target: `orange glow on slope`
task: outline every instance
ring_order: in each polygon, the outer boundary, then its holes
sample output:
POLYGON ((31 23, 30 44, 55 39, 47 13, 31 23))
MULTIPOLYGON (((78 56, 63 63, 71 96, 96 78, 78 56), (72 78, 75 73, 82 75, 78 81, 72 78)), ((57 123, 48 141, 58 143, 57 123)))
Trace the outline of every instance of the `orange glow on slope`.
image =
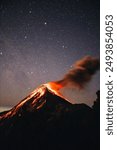
POLYGON ((0 115, 0 120, 2 118, 3 119, 7 117, 11 117, 15 115, 22 106, 31 99, 32 99, 31 103, 28 105, 31 105, 32 109, 34 108, 38 109, 42 107, 44 105, 45 101, 43 102, 38 103, 40 104, 40 105, 36 107, 36 104, 37 104, 37 102, 41 96, 42 97, 44 94, 46 89, 44 85, 41 86, 37 88, 28 96, 20 102, 18 104, 5 114, 4 113, 1 117, 0 115))

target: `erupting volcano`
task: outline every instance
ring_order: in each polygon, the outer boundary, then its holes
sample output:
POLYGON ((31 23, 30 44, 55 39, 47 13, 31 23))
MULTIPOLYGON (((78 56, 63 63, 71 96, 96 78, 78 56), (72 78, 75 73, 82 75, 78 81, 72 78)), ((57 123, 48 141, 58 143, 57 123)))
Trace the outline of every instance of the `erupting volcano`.
POLYGON ((46 100, 42 100, 42 97, 45 96, 46 96, 47 92, 47 91, 51 93, 53 95, 59 96, 60 97, 64 99, 63 101, 68 101, 67 99, 62 96, 62 93, 61 95, 59 91, 62 87, 62 85, 61 85, 56 82, 51 82, 44 84, 40 86, 37 88, 24 99, 13 108, 5 114, 1 115, 0 118, 1 119, 8 118, 6 117, 11 117, 18 113, 22 108, 23 106, 24 108, 27 104, 28 106, 29 111, 34 111, 36 108, 36 110, 41 108, 46 102, 46 100))
POLYGON ((42 107, 44 105, 45 101, 41 101, 37 100, 40 99, 44 94, 47 89, 53 94, 54 94, 62 98, 67 101, 69 101, 69 100, 63 97, 59 90, 65 86, 70 85, 68 84, 81 88, 88 82, 90 81, 92 77, 99 68, 99 59, 91 57, 92 56, 87 56, 82 59, 76 62, 73 66, 74 66, 61 80, 47 83, 42 85, 35 90, 27 97, 23 100, 10 111, 8 112, 4 115, 0 117, 0 118, 4 118, 15 115, 20 108, 28 103, 29 103, 30 107, 27 109, 30 109, 32 111, 34 109, 38 109, 42 107), (38 102, 38 106, 37 104, 38 102))
POLYGON ((65 150, 65 149, 69 150, 73 149, 74 150, 87 150, 85 149, 92 150, 99 150, 99 106, 96 101, 95 106, 92 108, 84 104, 73 104, 60 93, 60 89, 67 85, 77 86, 81 88, 90 80, 92 76, 99 67, 99 60, 87 57, 81 61, 76 63, 78 64, 64 76, 62 80, 47 83, 41 85, 37 88, 25 98, 10 110, 5 112, 0 113, 0 139, 1 143, 0 148, 7 150, 26 150, 26 149, 30 150, 34 149, 45 150, 65 150), (80 76, 81 80, 76 78, 80 76))
POLYGON ((54 82, 49 82, 51 83, 44 84, 40 86, 18 104, 10 110, 6 112, 0 113, 0 134, 1 148, 5 150, 10 150, 8 149, 17 150, 24 150, 28 149, 30 150, 34 149, 45 150, 65 150, 65 149, 69 150, 73 149, 74 150, 80 149, 84 150, 88 147, 89 150, 99 150, 99 107, 95 106, 93 109, 88 106, 84 104, 72 104, 65 99, 58 91, 62 87, 54 82))
POLYGON ((0 114, 0 139, 1 143, 0 147, 5 150, 26 150, 26 149, 30 150, 34 149, 45 150, 65 150, 65 149, 69 150, 73 149, 74 150, 80 149, 81 150, 85 150, 88 146, 88 150, 99 150, 99 107, 95 109, 93 109, 88 106, 84 104, 72 104, 61 95, 58 91, 61 87, 60 85, 53 82, 49 82, 51 83, 44 84, 40 86, 18 104, 10 110, 0 114), (98 114, 97 112, 98 109, 98 114))

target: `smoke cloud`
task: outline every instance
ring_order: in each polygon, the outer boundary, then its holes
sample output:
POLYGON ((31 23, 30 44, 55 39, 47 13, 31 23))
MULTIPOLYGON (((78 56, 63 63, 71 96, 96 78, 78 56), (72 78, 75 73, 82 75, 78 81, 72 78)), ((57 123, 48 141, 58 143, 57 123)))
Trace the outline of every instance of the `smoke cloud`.
POLYGON ((61 86, 63 87, 68 85, 69 87, 69 85, 72 86, 76 86, 80 88, 83 88, 87 82, 88 83, 91 80, 92 76, 96 73, 97 69, 98 71, 100 67, 100 62, 98 58, 93 57, 89 56, 86 56, 80 60, 76 61, 76 63, 74 64, 72 69, 66 74, 65 75, 62 80, 60 80, 55 83, 63 85, 61 86))

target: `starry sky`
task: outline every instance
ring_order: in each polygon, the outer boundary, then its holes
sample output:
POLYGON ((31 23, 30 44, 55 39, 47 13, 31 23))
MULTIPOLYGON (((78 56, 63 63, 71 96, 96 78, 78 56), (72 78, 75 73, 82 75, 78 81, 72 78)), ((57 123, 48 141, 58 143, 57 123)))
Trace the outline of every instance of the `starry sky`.
MULTIPOLYGON (((0 3, 0 106, 14 106, 20 100, 26 96, 34 89, 39 85, 47 82, 56 80, 61 79, 65 73, 69 70, 74 62, 86 55, 89 55, 99 57, 100 55, 100 7, 99 0, 1 0, 0 3)), ((90 105, 94 99, 95 93, 99 88, 99 72, 98 72, 84 90, 73 89, 69 89, 65 88, 62 91, 65 96, 78 103, 81 102, 85 102, 90 105)))

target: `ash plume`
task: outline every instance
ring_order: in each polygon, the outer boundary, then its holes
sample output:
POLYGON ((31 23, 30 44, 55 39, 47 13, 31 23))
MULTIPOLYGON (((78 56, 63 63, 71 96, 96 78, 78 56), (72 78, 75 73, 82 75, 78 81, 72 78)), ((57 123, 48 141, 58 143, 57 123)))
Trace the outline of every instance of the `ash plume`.
POLYGON ((72 69, 68 71, 70 72, 66 73, 62 80, 57 81, 56 83, 62 85, 62 87, 69 85, 72 86, 76 86, 80 88, 83 88, 87 82, 89 82, 94 74, 95 74, 98 69, 99 71, 100 66, 100 62, 98 58, 93 57, 89 56, 85 56, 85 57, 75 62, 75 64, 74 64, 72 69))

